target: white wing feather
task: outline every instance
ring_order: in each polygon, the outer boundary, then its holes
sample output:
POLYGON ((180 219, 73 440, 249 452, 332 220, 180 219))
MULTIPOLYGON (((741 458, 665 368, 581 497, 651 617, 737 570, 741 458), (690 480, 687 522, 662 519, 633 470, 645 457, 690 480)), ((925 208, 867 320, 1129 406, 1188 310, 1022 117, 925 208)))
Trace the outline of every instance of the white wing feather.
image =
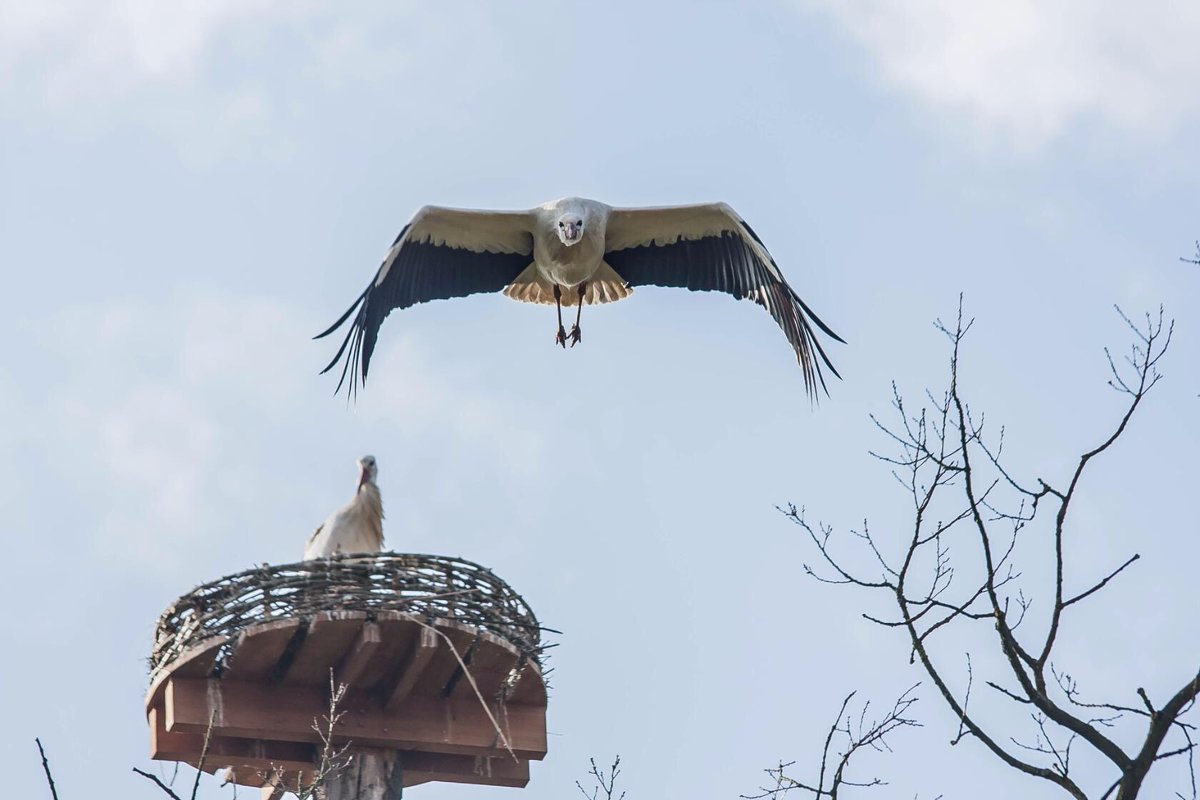
POLYGON ((680 240, 695 240, 728 232, 744 235, 744 221, 724 202, 691 205, 636 208, 613 208, 608 216, 606 236, 606 251, 626 249, 639 246, 672 244, 680 240))
POLYGON ((497 253, 531 255, 533 251, 533 232, 537 217, 533 211, 505 211, 458 209, 426 205, 418 211, 390 249, 376 278, 375 285, 381 285, 387 276, 396 255, 405 243, 412 242, 445 246, 478 253, 497 253))

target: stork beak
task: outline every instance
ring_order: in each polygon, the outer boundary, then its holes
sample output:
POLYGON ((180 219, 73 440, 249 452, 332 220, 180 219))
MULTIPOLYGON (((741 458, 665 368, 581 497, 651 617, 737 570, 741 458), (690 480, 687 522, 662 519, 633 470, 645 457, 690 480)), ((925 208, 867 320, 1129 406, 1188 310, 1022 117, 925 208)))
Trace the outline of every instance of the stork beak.
POLYGON ((360 467, 360 477, 357 489, 360 490, 369 480, 369 470, 365 467, 360 467))

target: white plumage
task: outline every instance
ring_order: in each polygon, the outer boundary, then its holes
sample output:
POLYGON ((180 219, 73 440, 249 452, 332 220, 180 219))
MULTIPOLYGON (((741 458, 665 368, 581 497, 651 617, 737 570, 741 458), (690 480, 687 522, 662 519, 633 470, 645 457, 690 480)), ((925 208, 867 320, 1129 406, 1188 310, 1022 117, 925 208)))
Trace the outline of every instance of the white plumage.
POLYGON ((345 505, 336 511, 310 536, 304 551, 304 560, 351 553, 374 553, 382 551, 384 542, 382 528, 383 512, 380 492, 376 482, 378 467, 374 456, 367 455, 358 459, 359 481, 355 496, 345 505))
POLYGON ((339 320, 316 338, 330 334, 354 315, 351 327, 326 372, 346 356, 339 388, 349 375, 351 391, 365 380, 381 323, 392 310, 434 300, 500 291, 515 300, 558 305, 557 344, 580 343, 579 317, 582 306, 628 298, 635 286, 653 285, 722 292, 757 302, 771 314, 794 349, 810 394, 824 384, 821 365, 838 375, 814 334, 813 325, 835 340, 843 341, 811 311, 788 284, 760 238, 732 208, 723 203, 644 208, 614 208, 593 200, 572 197, 554 201, 526 211, 483 211, 424 206, 400 232, 368 287, 339 320), (562 321, 561 306, 579 306, 574 327, 568 333, 562 321))

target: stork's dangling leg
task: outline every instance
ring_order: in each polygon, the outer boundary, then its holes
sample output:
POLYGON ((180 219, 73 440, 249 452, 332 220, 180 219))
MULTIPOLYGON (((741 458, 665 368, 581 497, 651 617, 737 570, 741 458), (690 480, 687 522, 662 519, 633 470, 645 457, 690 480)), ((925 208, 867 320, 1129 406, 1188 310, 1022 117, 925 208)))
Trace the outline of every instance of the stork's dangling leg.
POLYGON ((563 324, 561 309, 561 287, 555 282, 553 292, 556 304, 558 319, 558 327, 555 339, 555 343, 561 345, 565 350, 567 337, 567 333, 563 324))
POLYGON ((571 341, 571 347, 573 347, 581 341, 580 317, 585 294, 587 289, 586 281, 579 284, 578 289, 578 299, 577 318, 569 334, 568 335, 571 341))

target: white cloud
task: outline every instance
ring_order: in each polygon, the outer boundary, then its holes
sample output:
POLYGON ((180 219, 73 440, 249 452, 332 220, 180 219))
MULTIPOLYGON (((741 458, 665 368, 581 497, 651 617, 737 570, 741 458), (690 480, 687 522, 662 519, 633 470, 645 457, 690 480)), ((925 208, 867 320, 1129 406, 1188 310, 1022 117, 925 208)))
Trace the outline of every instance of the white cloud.
POLYGON ((65 472, 62 483, 81 493, 76 502, 89 508, 94 529, 85 533, 84 548, 130 565, 171 571, 212 534, 247 517, 243 493, 222 479, 225 465, 239 469, 260 420, 294 390, 301 375, 295 349, 285 343, 306 338, 294 313, 269 301, 207 296, 157 304, 133 304, 63 309, 49 328, 48 359, 62 364, 67 380, 48 395, 54 400, 23 413, 34 428, 48 432, 41 449, 59 453, 69 446, 74 458, 54 465, 65 472))
POLYGON ((51 104, 63 105, 81 101, 111 99, 150 85, 180 85, 193 82, 218 38, 245 23, 282 14, 305 15, 310 5, 279 0, 181 0, 167 4, 148 0, 53 0, 34 4, 21 0, 0 0, 0 79, 22 67, 37 71, 41 77, 37 82, 51 104))
POLYGON ((956 0, 915 0, 903 4, 876 0, 803 0, 804 6, 825 12, 873 55, 884 80, 913 94, 920 102, 962 118, 975 132, 1025 151, 1047 144, 1076 123, 1096 121, 1136 136, 1154 139, 1174 132, 1200 111, 1200 47, 1200 6, 1161 0, 1132 4, 1098 4, 1083 0, 960 2, 956 0))
POLYGON ((279 133, 277 101, 262 84, 252 59, 274 32, 313 19, 317 6, 304 0, 182 0, 163 4, 154 0, 0 0, 0 100, 26 124, 47 122, 60 129, 89 133, 129 124, 152 129, 178 145, 189 162, 212 162, 250 142, 253 157, 286 158, 290 143, 279 133))

